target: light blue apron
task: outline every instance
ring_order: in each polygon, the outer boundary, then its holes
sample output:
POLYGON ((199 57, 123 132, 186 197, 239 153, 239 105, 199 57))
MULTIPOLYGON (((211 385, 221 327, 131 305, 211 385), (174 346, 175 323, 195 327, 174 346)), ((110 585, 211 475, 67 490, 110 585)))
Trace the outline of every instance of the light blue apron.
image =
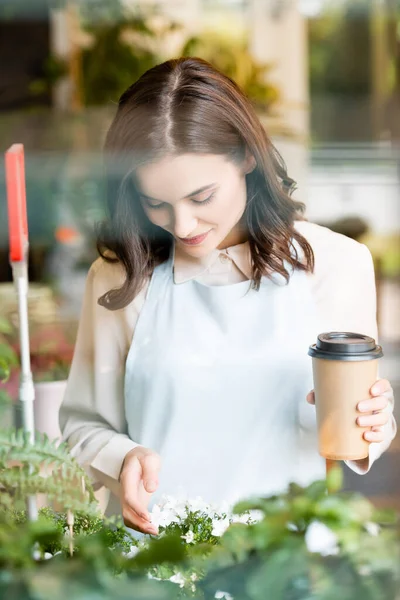
POLYGON ((263 278, 259 292, 250 288, 250 281, 224 286, 208 286, 193 280, 177 285, 173 280, 173 252, 171 258, 155 269, 149 286, 147 298, 138 320, 126 363, 125 386, 125 405, 129 436, 134 441, 159 452, 162 462, 159 487, 152 500, 156 503, 163 494, 192 498, 200 496, 208 502, 229 504, 246 497, 281 492, 291 480, 303 483, 325 476, 325 462, 318 456, 315 429, 315 409, 306 403, 306 395, 313 388, 311 362, 306 351, 319 332, 315 306, 310 292, 308 275, 301 271, 294 271, 288 286, 280 275, 274 275, 273 279, 263 278))

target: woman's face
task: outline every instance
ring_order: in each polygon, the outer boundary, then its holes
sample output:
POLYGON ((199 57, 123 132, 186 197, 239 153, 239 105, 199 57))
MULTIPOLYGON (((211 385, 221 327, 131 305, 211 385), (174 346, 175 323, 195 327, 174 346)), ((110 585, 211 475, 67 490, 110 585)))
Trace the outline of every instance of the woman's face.
POLYGON ((252 169, 248 167, 249 159, 244 162, 242 168, 221 155, 184 154, 177 156, 168 156, 158 161, 139 167, 136 172, 136 184, 145 213, 151 222, 171 233, 182 250, 193 257, 204 257, 216 248, 223 248, 245 241, 246 233, 240 225, 240 221, 244 213, 246 204, 246 185, 245 174, 252 169))

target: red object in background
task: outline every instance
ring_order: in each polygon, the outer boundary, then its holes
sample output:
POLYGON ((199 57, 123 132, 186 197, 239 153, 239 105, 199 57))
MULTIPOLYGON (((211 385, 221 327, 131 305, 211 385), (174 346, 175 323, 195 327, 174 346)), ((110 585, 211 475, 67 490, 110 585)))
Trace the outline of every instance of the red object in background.
POLYGON ((24 155, 24 148, 22 144, 14 144, 5 152, 5 164, 8 210, 9 232, 10 256, 10 262, 20 262, 25 260, 28 241, 28 232, 26 202, 25 172, 24 155))

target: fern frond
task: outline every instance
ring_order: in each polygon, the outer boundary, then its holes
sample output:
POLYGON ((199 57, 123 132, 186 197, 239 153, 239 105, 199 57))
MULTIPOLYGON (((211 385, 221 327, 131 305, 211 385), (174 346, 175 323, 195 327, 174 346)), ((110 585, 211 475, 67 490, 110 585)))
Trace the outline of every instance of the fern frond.
POLYGON ((98 515, 98 506, 90 480, 86 473, 71 455, 66 444, 58 445, 43 434, 37 434, 35 442, 31 443, 28 435, 22 430, 0 430, 0 508, 7 509, 19 502, 24 502, 28 496, 34 496, 38 494, 45 494, 50 501, 54 501, 64 510, 81 511, 95 515, 98 515), (46 469, 51 470, 47 475, 46 469))
MULTIPOLYGON (((51 466, 55 477, 60 485, 64 482, 70 484, 75 484, 80 491, 82 486, 77 482, 85 481, 85 490, 88 496, 90 502, 96 502, 93 489, 89 478, 86 473, 73 457, 72 457, 66 444, 61 444, 57 445, 44 434, 38 434, 33 444, 31 443, 27 434, 22 430, 9 429, 11 430, 0 430, 0 466, 4 469, 9 462, 13 461, 24 464, 29 464, 35 476, 41 468, 51 466)), ((3 484, 1 475, 0 477, 0 485, 3 484)))

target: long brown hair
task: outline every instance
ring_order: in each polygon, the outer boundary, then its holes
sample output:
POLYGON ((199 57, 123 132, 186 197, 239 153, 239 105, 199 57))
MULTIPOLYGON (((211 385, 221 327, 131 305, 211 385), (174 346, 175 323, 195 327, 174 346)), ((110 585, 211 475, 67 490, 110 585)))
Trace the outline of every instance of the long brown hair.
POLYGON ((121 95, 115 117, 107 134, 105 145, 107 192, 109 219, 103 224, 98 240, 98 251, 106 261, 122 263, 127 277, 119 289, 110 290, 99 299, 99 304, 111 310, 123 308, 129 304, 140 290, 156 265, 166 260, 170 252, 173 239, 171 235, 152 224, 145 215, 135 187, 134 174, 137 166, 164 156, 188 153, 215 154, 223 155, 238 163, 244 160, 246 148, 256 161, 256 168, 246 176, 247 200, 245 215, 253 268, 252 279, 254 288, 258 290, 262 276, 275 272, 281 274, 289 281, 290 276, 286 266, 311 272, 315 266, 311 245, 294 229, 294 220, 301 218, 305 205, 290 198, 296 184, 288 175, 284 161, 267 136, 249 100, 233 81, 213 68, 209 63, 197 58, 180 58, 165 62, 150 69, 121 95), (299 256, 293 244, 293 239, 299 244, 303 257, 299 256))

